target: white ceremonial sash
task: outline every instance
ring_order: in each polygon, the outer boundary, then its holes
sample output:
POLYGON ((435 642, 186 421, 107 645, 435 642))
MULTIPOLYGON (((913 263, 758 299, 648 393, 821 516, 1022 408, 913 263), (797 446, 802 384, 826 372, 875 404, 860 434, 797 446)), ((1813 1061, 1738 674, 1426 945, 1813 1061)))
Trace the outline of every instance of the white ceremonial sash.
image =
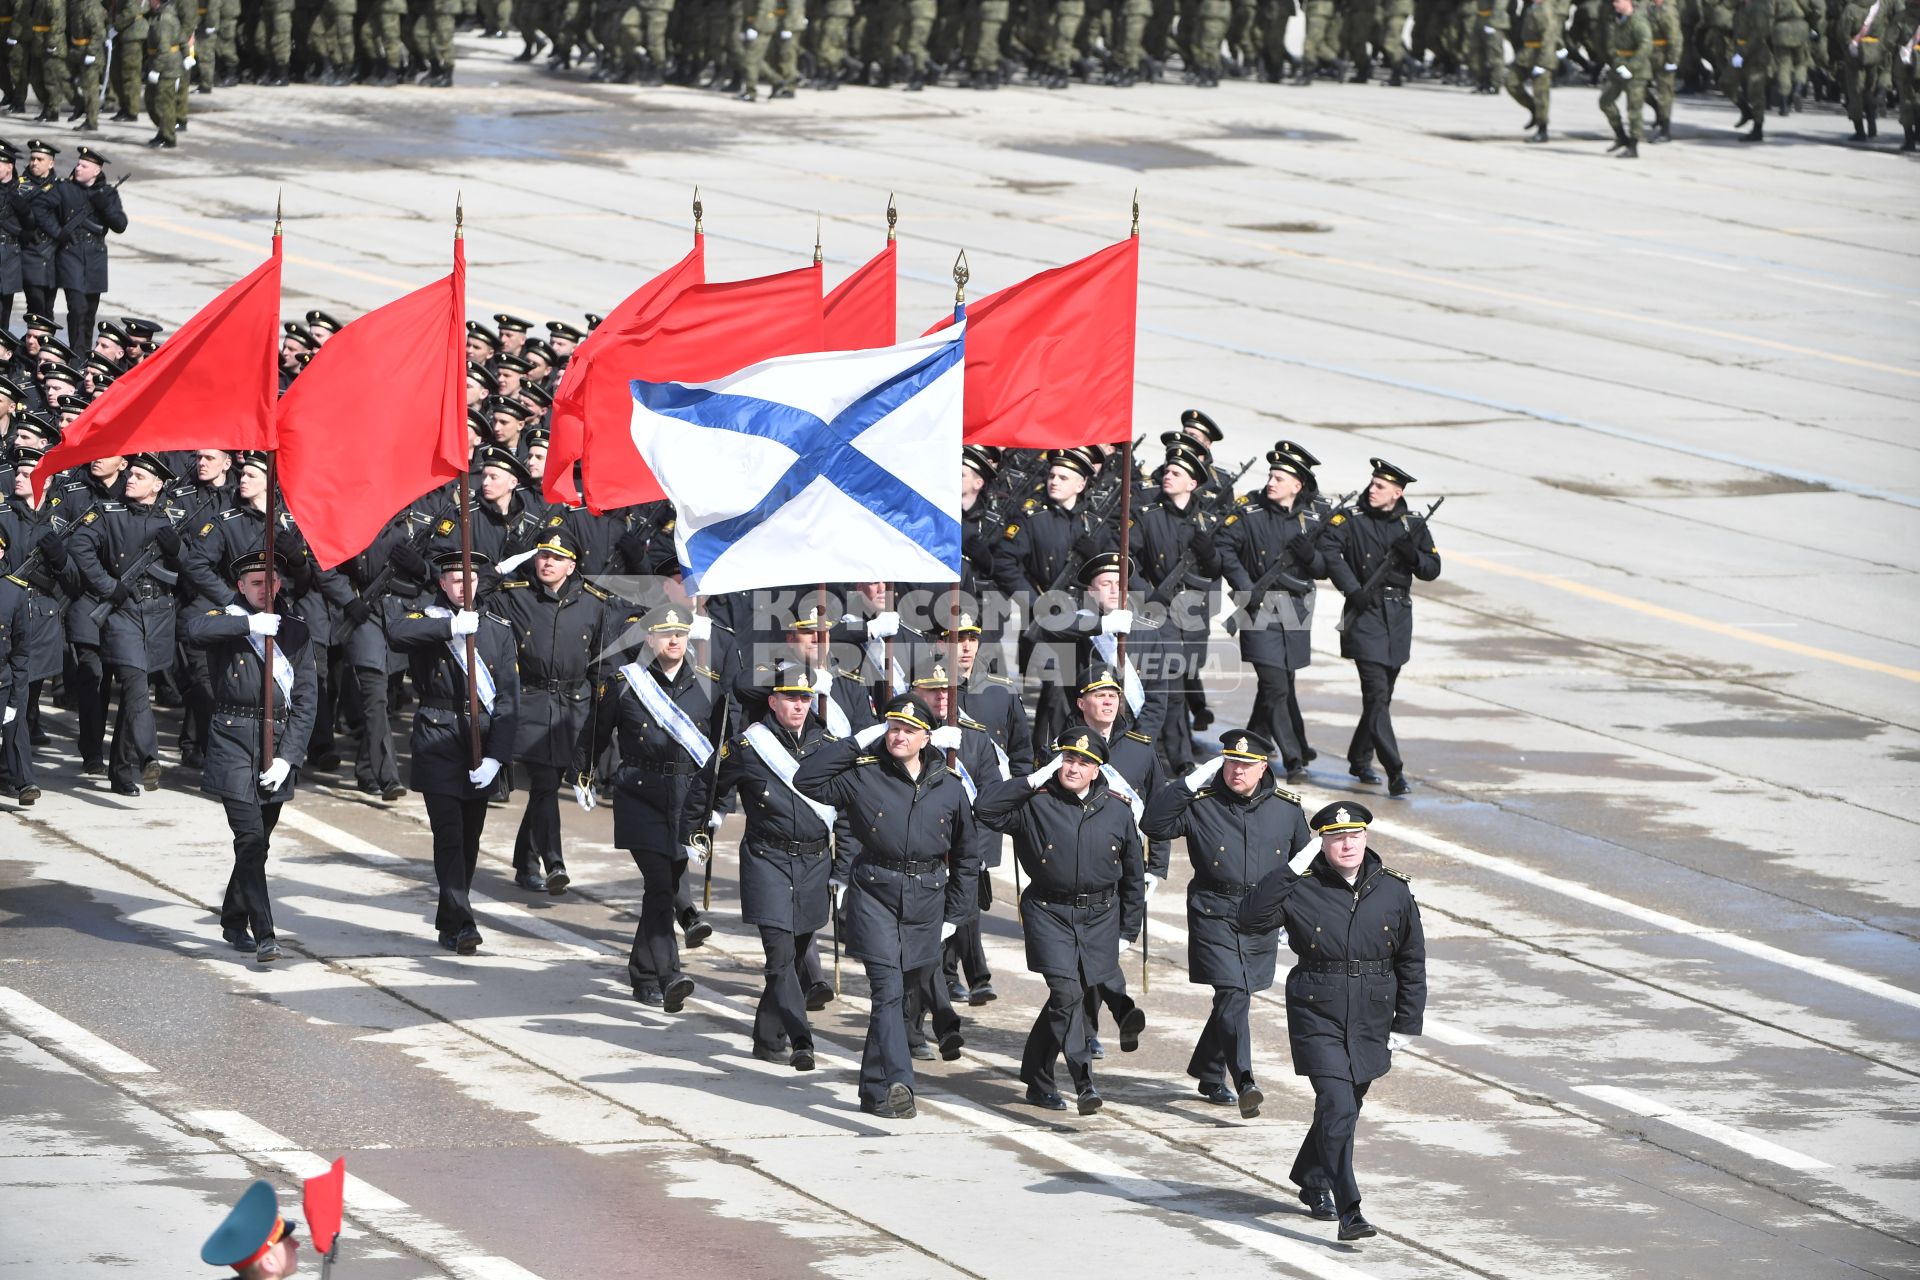
POLYGON ((839 706, 829 693, 816 695, 815 700, 828 732, 836 738, 845 738, 853 736, 853 731, 844 709, 839 706))
POLYGON ((864 651, 871 670, 880 671, 887 666, 891 668, 887 676, 892 693, 896 696, 909 692, 910 687, 905 674, 897 658, 890 665, 886 661, 884 640, 869 637, 864 643, 864 651))
POLYGON ((743 737, 767 766, 792 793, 824 823, 831 833, 837 817, 836 809, 815 801, 798 791, 793 782, 799 763, 763 722, 755 722, 746 728, 743 737))
POLYGON ((1097 633, 1092 637, 1092 643, 1106 664, 1121 667, 1123 693, 1131 713, 1137 717, 1144 706, 1144 690, 1130 658, 1124 665, 1117 662, 1117 636, 1097 633))
MULTIPOLYGON (((273 661, 271 665, 272 676, 287 705, 291 706, 294 672, 281 647, 276 646, 273 652, 273 661)), ((265 662, 264 637, 249 632, 248 640, 257 657, 265 662)), ((235 603, 226 606, 226 612, 236 617, 250 617, 250 611, 235 603)))
POLYGON ((1101 773, 1108 785, 1110 790, 1119 795, 1128 803, 1132 811, 1137 826, 1143 816, 1144 810, 1144 802, 1138 793, 1111 764, 1101 766, 1101 773))
POLYGON ((704 767, 713 755, 714 747, 702 730, 668 694, 651 671, 637 663, 627 663, 620 668, 621 673, 647 710, 694 759, 697 766, 704 767))
MULTIPOLYGON (((476 640, 475 658, 478 669, 477 674, 467 671, 465 636, 454 636, 446 642, 461 671, 475 687, 481 704, 490 715, 494 710, 496 690, 494 680, 484 659, 479 654, 476 640)), ((436 605, 427 607, 425 612, 427 616, 438 618, 452 618, 452 611, 436 605)))

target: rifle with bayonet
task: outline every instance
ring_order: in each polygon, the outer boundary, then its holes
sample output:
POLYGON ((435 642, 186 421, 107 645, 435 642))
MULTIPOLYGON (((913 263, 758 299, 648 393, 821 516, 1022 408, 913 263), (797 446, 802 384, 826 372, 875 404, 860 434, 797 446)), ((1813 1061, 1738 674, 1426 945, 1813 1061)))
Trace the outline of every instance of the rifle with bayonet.
MULTIPOLYGON (((1310 565, 1301 562, 1301 547, 1311 550, 1314 540, 1305 536, 1300 536, 1289 541, 1285 557, 1268 568, 1251 586, 1245 603, 1238 612, 1250 619, 1256 617, 1270 589, 1278 584, 1291 595, 1303 595, 1314 588, 1310 577, 1301 578, 1287 572, 1289 566, 1305 573, 1310 565)), ((1344 495, 1334 511, 1344 511, 1360 491, 1356 490, 1344 495)), ((1231 616, 1223 629, 1230 636, 1237 631, 1237 620, 1231 616)))
MULTIPOLYGON (((150 538, 124 572, 117 576, 115 594, 119 593, 119 588, 136 582, 164 555, 157 535, 150 538)), ((214 490, 207 495, 197 507, 168 522, 169 529, 176 534, 183 528, 188 527, 214 506, 222 496, 221 490, 214 490)), ((117 603, 110 597, 89 610, 89 619, 95 627, 102 626, 117 603)))
MULTIPOLYGON (((1335 629, 1345 632, 1353 620, 1371 601, 1387 574, 1396 563, 1390 546, 1389 552, 1375 568, 1357 591, 1346 597, 1341 618, 1335 629)), ((1435 500, 1421 517, 1423 527, 1432 519, 1445 500, 1445 495, 1435 500)))

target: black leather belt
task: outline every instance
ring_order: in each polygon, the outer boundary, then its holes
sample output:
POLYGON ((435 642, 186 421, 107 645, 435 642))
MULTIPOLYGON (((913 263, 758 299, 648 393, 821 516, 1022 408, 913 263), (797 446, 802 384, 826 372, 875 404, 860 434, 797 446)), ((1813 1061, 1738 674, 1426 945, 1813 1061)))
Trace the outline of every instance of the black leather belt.
POLYGON ((861 860, 864 864, 905 874, 924 874, 945 867, 945 860, 892 859, 874 855, 866 855, 861 860))
POLYGON ((135 585, 130 593, 130 598, 143 601, 159 599, 168 594, 166 590, 158 585, 149 581, 135 585))
POLYGON ((1236 898, 1243 898, 1251 893, 1256 886, 1239 883, 1209 880, 1196 878, 1193 885, 1200 891, 1236 898))
POLYGON ((558 679, 538 680, 523 680, 522 688, 561 693, 571 693, 582 692, 589 684, 584 678, 567 680, 558 679))
MULTIPOLYGON (((261 709, 259 704, 242 705, 234 704, 216 704, 212 714, 224 716, 260 718, 261 709)), ((276 691, 274 718, 277 721, 285 719, 287 715, 286 699, 276 691)))
POLYGON ((1076 893, 1034 890, 1029 895, 1042 903, 1088 909, 1100 908, 1112 901, 1115 896, 1115 889, 1110 886, 1090 893, 1076 893))
POLYGON ((816 840, 806 841, 765 840, 756 838, 752 840, 753 847, 759 851, 785 854, 793 856, 813 856, 824 852, 829 848, 830 840, 824 837, 816 840))
POLYGON ((1383 975, 1392 972, 1392 962, 1387 960, 1304 960, 1298 961, 1298 967, 1308 973, 1346 976, 1383 975))

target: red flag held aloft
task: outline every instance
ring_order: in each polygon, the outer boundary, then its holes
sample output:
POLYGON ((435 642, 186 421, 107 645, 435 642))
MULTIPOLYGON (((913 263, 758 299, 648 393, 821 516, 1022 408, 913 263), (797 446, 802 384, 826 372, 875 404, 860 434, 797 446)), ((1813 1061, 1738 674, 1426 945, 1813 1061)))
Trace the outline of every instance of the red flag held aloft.
POLYGON ((580 459, 584 447, 586 387, 599 380, 611 381, 623 392, 626 378, 610 365, 597 365, 600 352, 630 336, 632 326, 673 299, 684 289, 704 282, 704 236, 696 233, 694 246, 681 261, 643 285, 611 311, 574 351, 557 389, 550 415, 550 437, 542 488, 546 501, 578 506, 583 502, 574 481, 574 463, 580 459))
POLYGON ((104 390, 68 429, 35 469, 33 485, 37 501, 51 478, 61 470, 103 458, 130 453, 208 448, 263 450, 274 449, 281 270, 281 237, 276 233, 270 258, 203 308, 148 357, 104 390))
POLYGON ((363 550, 398 510, 467 469, 464 241, 456 238, 452 274, 350 322, 323 345, 278 404, 278 477, 291 512, 320 566, 329 569, 363 550))
POLYGON ((310 1242, 323 1255, 331 1252, 342 1223, 344 1192, 344 1158, 337 1158, 327 1172, 304 1180, 303 1208, 310 1242))
MULTIPOLYGON (((1133 437, 1133 389, 1139 240, 1131 237, 1075 263, 1045 271, 967 305, 964 440, 969 444, 1046 448, 1127 441, 1133 437)), ((927 330, 930 334, 953 323, 949 316, 927 330)))
POLYGON ((665 497, 633 443, 631 380, 700 382, 724 376, 750 364, 778 356, 818 352, 825 340, 818 264, 770 276, 688 287, 651 313, 638 317, 619 340, 604 347, 585 386, 582 472, 587 506, 596 513, 665 497))
POLYGON ((856 350, 890 346, 898 341, 896 302, 896 243, 890 239, 882 250, 834 289, 824 301, 825 350, 856 350))

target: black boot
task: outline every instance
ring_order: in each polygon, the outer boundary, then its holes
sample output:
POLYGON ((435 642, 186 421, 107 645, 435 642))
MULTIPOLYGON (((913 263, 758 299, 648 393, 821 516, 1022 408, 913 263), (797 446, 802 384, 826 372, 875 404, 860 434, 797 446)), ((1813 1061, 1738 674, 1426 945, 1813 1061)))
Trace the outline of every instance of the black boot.
POLYGON ((1669 119, 1661 119, 1657 125, 1657 131, 1653 141, 1660 143, 1671 141, 1671 125, 1669 119))
POLYGON ((1764 117, 1755 117, 1753 121, 1753 128, 1750 132, 1741 136, 1740 140, 1744 142, 1756 142, 1763 141, 1764 117))
POLYGON ((1900 148, 1901 153, 1913 153, 1920 142, 1920 127, 1903 125, 1904 142, 1900 148))
POLYGON ((1867 139, 1867 134, 1863 122, 1860 118, 1856 117, 1852 120, 1853 126, 1853 140, 1858 141, 1863 141, 1867 139))
POLYGON ((1873 138, 1877 137, 1877 113, 1869 113, 1866 118, 1867 134, 1869 138, 1873 138))
POLYGON ((1638 140, 1629 139, 1620 154, 1620 158, 1634 159, 1638 158, 1638 140))
POLYGON ((1524 139, 1529 144, 1543 143, 1548 140, 1548 129, 1546 123, 1540 123, 1535 130, 1524 139))
POLYGON ((1620 126, 1614 125, 1614 142, 1608 149, 1609 153, 1617 152, 1629 146, 1630 142, 1628 136, 1620 126))

